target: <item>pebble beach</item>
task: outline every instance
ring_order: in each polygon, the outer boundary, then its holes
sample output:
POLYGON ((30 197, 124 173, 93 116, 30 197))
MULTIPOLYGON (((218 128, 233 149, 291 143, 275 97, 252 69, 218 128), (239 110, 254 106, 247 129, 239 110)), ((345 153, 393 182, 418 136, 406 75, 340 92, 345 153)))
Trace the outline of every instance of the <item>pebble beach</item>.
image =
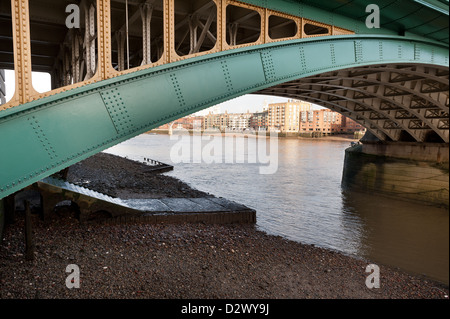
MULTIPOLYGON (((288 240, 259 231, 256 225, 156 224, 131 223, 119 225, 81 224, 70 207, 60 207, 54 213, 50 221, 43 222, 36 213, 32 214, 34 248, 34 260, 25 260, 24 225, 24 212, 16 212, 14 223, 7 225, 0 247, 0 299, 228 299, 448 299, 448 287, 422 276, 408 273, 396 268, 380 265, 380 288, 369 289, 366 285, 366 267, 373 262, 337 252, 288 240), (70 290, 66 286, 66 267, 72 264, 78 265, 80 270, 80 288, 70 290)), ((192 197, 215 196, 200 192, 177 179, 147 170, 146 165, 107 154, 102 153, 70 167, 68 180, 87 186, 94 190, 122 198, 192 197)))

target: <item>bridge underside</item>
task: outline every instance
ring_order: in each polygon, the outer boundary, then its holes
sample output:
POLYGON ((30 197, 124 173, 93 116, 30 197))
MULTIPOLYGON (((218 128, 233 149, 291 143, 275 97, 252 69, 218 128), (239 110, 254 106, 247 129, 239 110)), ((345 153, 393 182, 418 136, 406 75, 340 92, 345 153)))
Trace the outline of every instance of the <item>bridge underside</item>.
POLYGON ((381 140, 401 141, 406 140, 448 142, 448 49, 404 38, 355 36, 342 36, 319 39, 297 40, 238 49, 202 56, 139 71, 80 87, 14 107, 0 112, 0 151, 0 167, 9 167, 0 171, 0 198, 8 195, 114 145, 166 123, 236 97, 255 92, 302 99, 322 105, 342 113, 364 125, 381 140), (381 51, 388 56, 389 63, 381 63, 381 51), (360 52, 374 52, 378 54, 360 55, 360 52))
POLYGON ((382 141, 449 142, 449 69, 429 65, 407 64, 381 64, 327 72, 281 84, 256 92, 258 94, 273 95, 308 101, 334 110, 358 122, 369 130, 382 141))
POLYGON ((381 29, 368 29, 365 20, 365 0, 355 0, 341 6, 341 1, 235 0, 73 0, 80 8, 80 28, 68 28, 66 6, 73 1, 29 0, 0 1, 0 68, 15 69, 15 94, 0 109, 0 199, 101 151, 156 127, 225 101, 250 93, 270 94, 309 101, 337 111, 360 123, 382 141, 449 142, 449 91, 448 11, 436 6, 424 6, 429 0, 399 1, 409 5, 406 13, 398 0, 387 0, 383 12, 390 13, 390 21, 383 21, 381 29), (37 93, 33 87, 32 71, 52 72, 52 91, 37 93), (339 7, 329 8, 331 12, 316 7, 322 3, 328 8, 331 2, 339 7))

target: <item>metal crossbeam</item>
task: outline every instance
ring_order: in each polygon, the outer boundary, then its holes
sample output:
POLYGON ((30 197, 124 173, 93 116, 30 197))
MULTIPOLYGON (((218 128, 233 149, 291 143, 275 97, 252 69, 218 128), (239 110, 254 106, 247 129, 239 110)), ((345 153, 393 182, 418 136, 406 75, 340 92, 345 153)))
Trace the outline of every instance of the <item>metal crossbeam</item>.
MULTIPOLYGON (((442 121, 446 121, 445 115, 448 114, 448 106, 443 105, 441 101, 448 101, 448 75, 437 76, 435 72, 417 67, 402 66, 401 69, 383 66, 379 66, 379 71, 374 67, 339 71, 335 71, 282 84, 272 88, 264 90, 260 93, 280 95, 291 97, 301 96, 305 98, 306 96, 315 97, 318 103, 325 101, 341 105, 351 109, 357 117, 369 113, 368 119, 374 121, 385 121, 379 125, 385 130, 405 130, 417 141, 422 142, 426 136, 422 131, 427 130, 434 130, 444 141, 448 141, 449 136, 447 131, 441 128, 447 125, 442 121), (426 92, 422 89, 425 85, 434 89, 426 92), (410 73, 406 76, 398 77, 406 71, 410 73), (432 113, 426 111, 431 109, 435 111, 432 113)), ((385 132, 391 137, 401 137, 397 134, 385 132)))

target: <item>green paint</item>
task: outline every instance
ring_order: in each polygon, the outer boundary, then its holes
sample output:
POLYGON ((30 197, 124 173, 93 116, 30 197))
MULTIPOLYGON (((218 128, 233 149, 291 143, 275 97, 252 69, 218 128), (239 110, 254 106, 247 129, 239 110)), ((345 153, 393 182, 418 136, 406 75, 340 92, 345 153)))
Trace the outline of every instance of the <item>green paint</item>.
POLYGON ((371 2, 364 0, 340 1, 342 0, 272 0, 268 1, 254 0, 241 0, 241 2, 266 7, 270 9, 293 15, 310 19, 354 31, 359 34, 401 35, 406 34, 423 39, 431 39, 448 44, 449 42, 449 25, 448 21, 449 9, 449 2, 445 0, 379 0, 371 2), (380 9, 381 29, 370 29, 366 27, 365 20, 369 14, 365 11, 368 4, 378 4, 380 9))
POLYGON ((308 76, 336 70, 368 65, 418 63, 440 65, 448 68, 448 50, 445 45, 403 37, 352 35, 302 39, 244 48, 203 56, 132 73, 55 95, 0 112, 0 168, 0 199, 65 168, 119 143, 168 122, 242 95, 308 76), (402 55, 379 55, 372 52, 397 52, 401 46, 402 55))

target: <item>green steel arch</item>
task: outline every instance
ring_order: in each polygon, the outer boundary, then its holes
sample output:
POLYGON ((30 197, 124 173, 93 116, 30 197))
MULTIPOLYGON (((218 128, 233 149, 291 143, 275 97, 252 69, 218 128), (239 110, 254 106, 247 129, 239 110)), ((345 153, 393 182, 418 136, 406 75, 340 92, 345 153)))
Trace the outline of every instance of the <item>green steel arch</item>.
POLYGON ((132 73, 41 99, 0 112, 0 199, 65 168, 119 143, 168 122, 242 95, 256 92, 294 80, 338 70, 383 64, 396 65, 406 64, 425 65, 447 70, 449 65, 449 52, 446 46, 437 42, 397 36, 363 35, 350 35, 296 40, 244 48, 203 56, 132 73))
POLYGON ((267 8, 273 10, 302 17, 310 17, 319 22, 332 25, 353 31, 357 34, 374 34, 412 36, 424 39, 429 39, 449 44, 449 0, 378 0, 374 1, 360 0, 240 0, 242 2, 267 8), (370 4, 376 4, 380 10, 380 28, 367 28, 365 23, 368 15, 365 8, 370 4))

